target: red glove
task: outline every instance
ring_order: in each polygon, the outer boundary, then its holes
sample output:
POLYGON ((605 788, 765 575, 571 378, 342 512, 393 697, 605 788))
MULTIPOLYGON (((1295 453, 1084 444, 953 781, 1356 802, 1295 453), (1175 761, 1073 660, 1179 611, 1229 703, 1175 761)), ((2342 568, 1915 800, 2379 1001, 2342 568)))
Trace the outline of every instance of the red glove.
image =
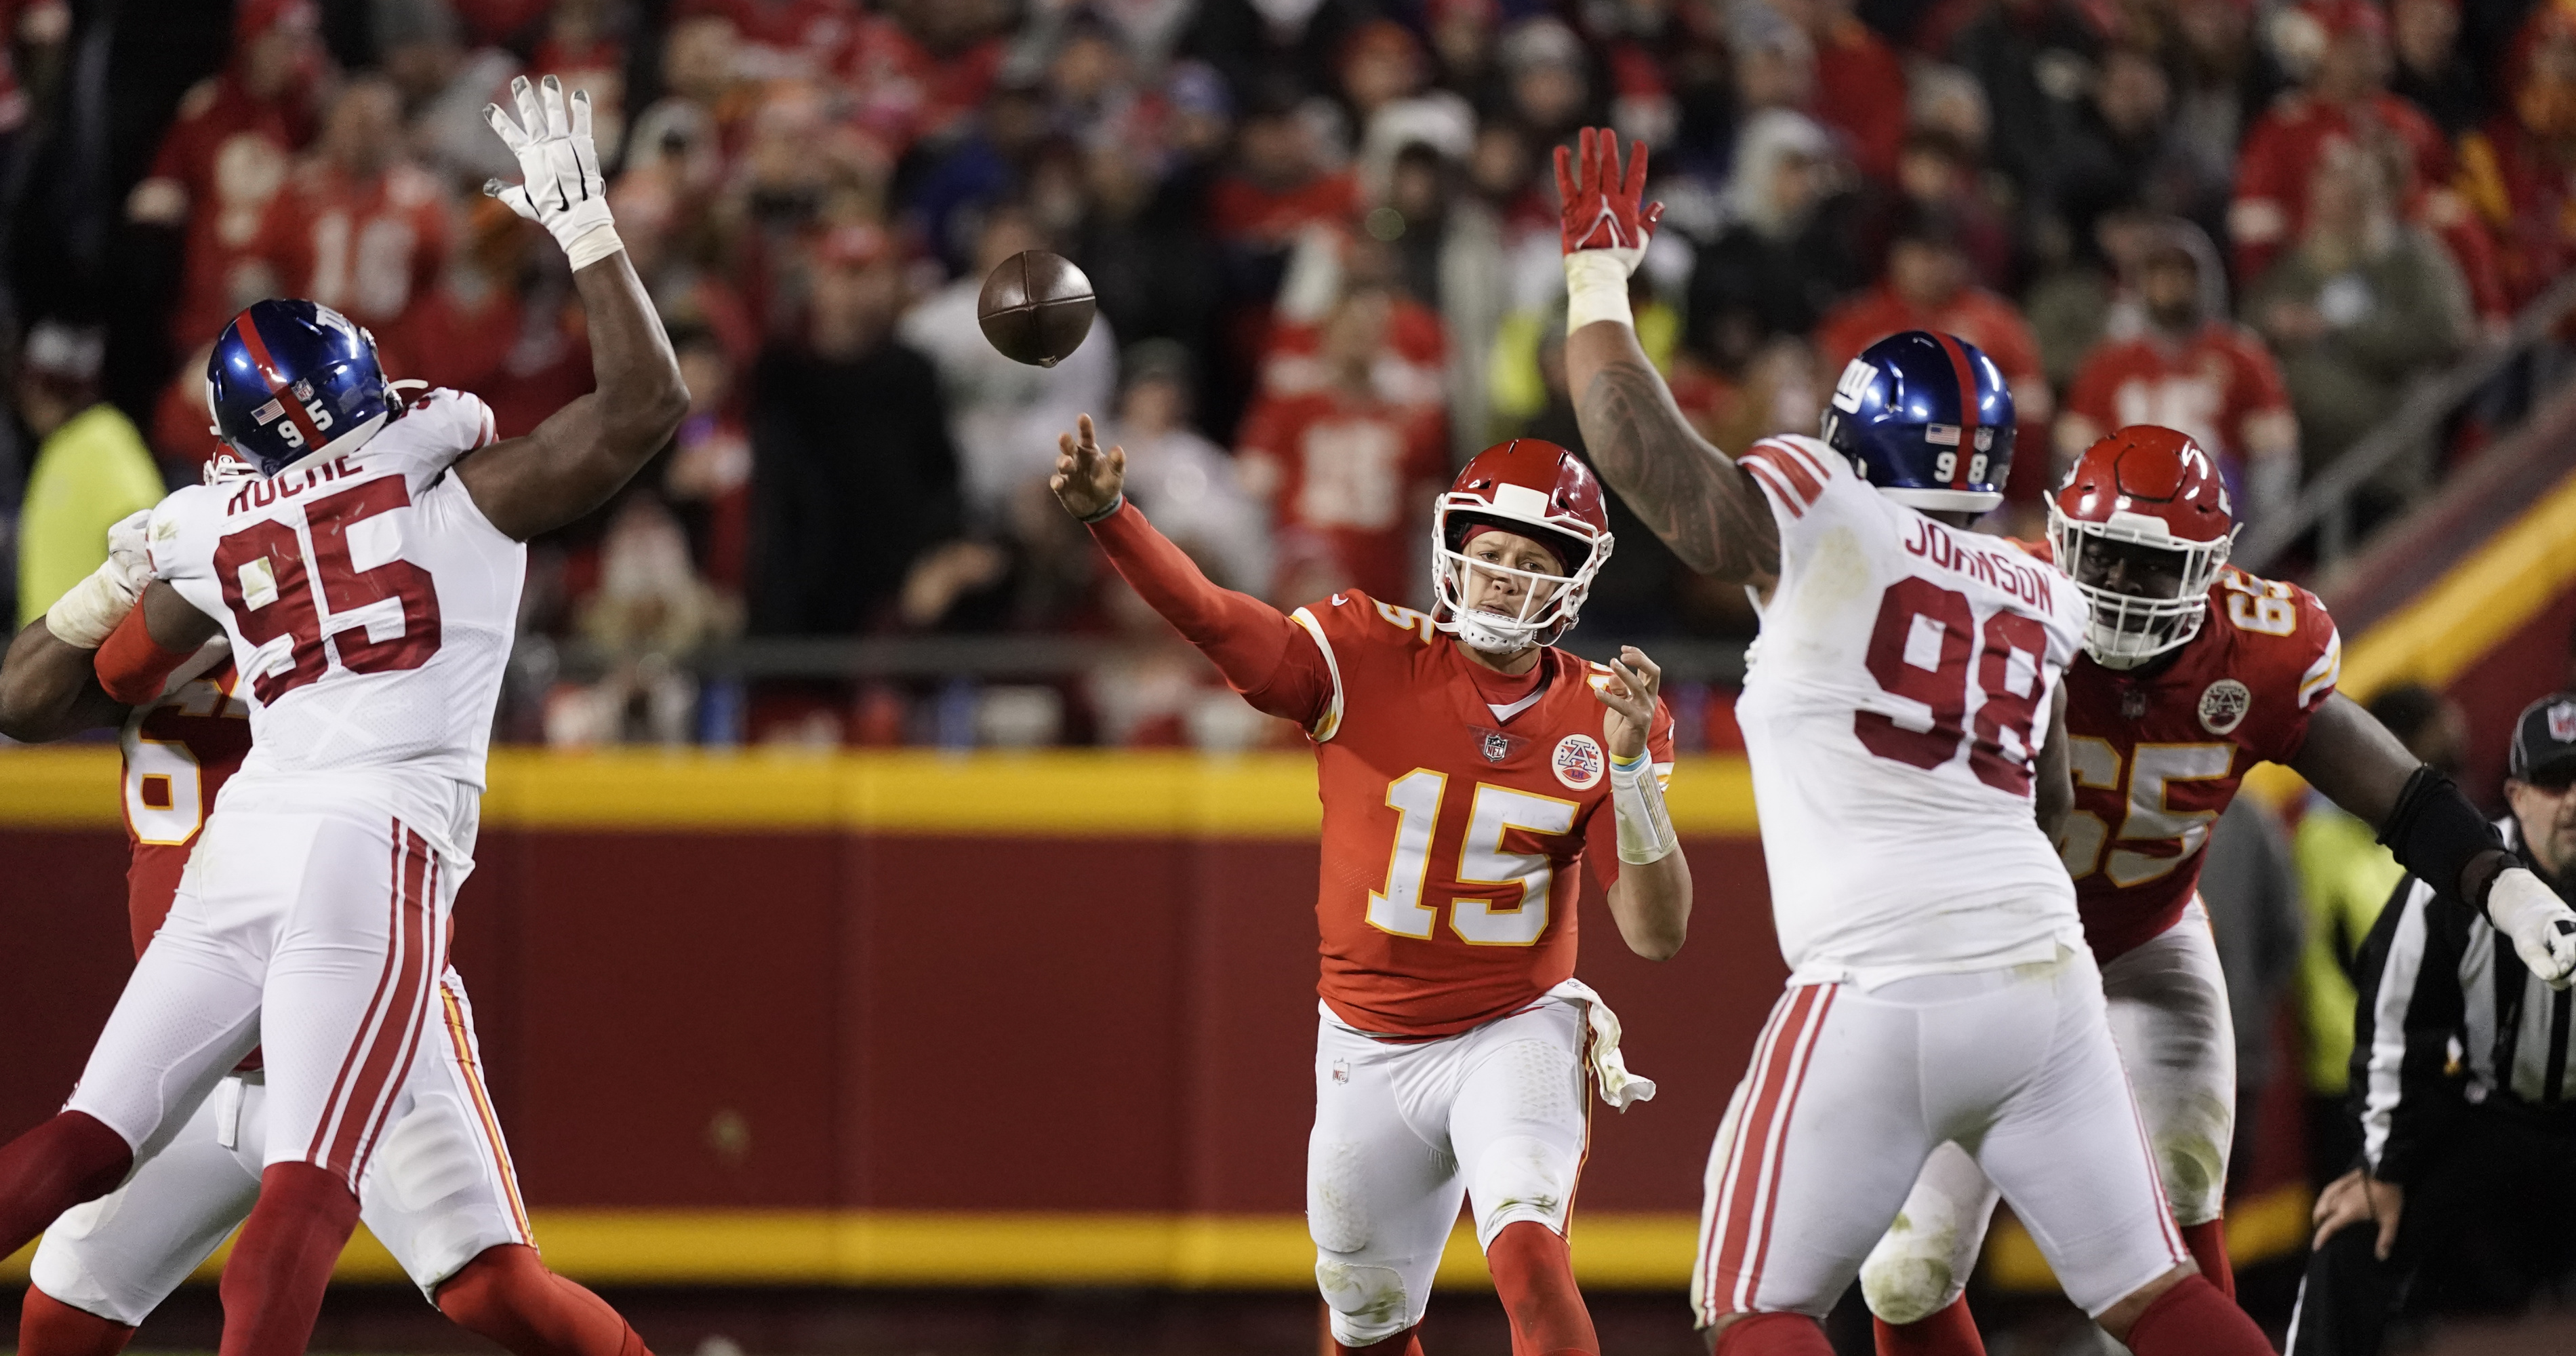
POLYGON ((1554 168, 1561 201, 1561 242, 1566 255, 1582 251, 1608 251, 1622 256, 1632 272, 1663 213, 1662 203, 1640 204, 1647 177, 1648 152, 1644 141, 1633 142, 1629 167, 1623 181, 1618 160, 1617 134, 1611 129, 1584 128, 1579 134, 1579 161, 1571 161, 1566 147, 1556 148, 1554 168))

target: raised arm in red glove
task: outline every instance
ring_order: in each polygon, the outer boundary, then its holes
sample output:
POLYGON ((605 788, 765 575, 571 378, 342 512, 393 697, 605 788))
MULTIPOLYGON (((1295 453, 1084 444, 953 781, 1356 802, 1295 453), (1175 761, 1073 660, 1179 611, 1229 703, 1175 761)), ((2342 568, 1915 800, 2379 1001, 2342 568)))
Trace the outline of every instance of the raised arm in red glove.
POLYGON ((1633 142, 1626 174, 1621 172, 1615 131, 1587 128, 1579 132, 1579 157, 1570 159, 1566 147, 1556 148, 1554 163, 1561 204, 1561 237, 1569 285, 1568 334, 1602 319, 1633 325, 1628 299, 1628 279, 1639 264, 1663 212, 1663 203, 1642 203, 1647 176, 1648 149, 1643 141, 1633 142))
POLYGON ((1333 686, 1327 663, 1312 639, 1291 618, 1255 597, 1219 587, 1123 497, 1124 448, 1099 449, 1091 416, 1083 414, 1076 434, 1059 435, 1060 453, 1049 485, 1068 511, 1088 525, 1122 577, 1151 606, 1214 662, 1229 684, 1256 709, 1312 727, 1329 709, 1333 686))

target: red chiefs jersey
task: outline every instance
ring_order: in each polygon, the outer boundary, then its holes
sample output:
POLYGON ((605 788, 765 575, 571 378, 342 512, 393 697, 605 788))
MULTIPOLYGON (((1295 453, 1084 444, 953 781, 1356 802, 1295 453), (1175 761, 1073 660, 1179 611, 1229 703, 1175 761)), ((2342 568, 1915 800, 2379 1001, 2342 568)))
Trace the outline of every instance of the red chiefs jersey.
POLYGON ((2060 840, 2088 940, 2099 960, 2107 961, 2173 926, 2194 895, 2210 825, 2232 800, 2247 772, 2258 762, 2288 763, 2302 748, 2311 716, 2335 689, 2340 667, 2339 634, 2321 601, 2298 585, 2259 579, 2229 566, 2209 592, 2209 611, 2197 636, 2162 664, 2131 672, 2109 669, 2083 656, 2067 672, 2067 729, 2077 805, 2060 840))
POLYGON ((1297 394, 1263 396, 1247 415, 1238 441, 1241 455, 1251 458, 1255 476, 1270 475, 1282 590, 1292 596, 1318 588, 1352 587, 1396 599, 1415 592, 1416 506, 1426 503, 1425 483, 1443 480, 1448 468, 1442 410, 1351 396, 1334 387, 1297 394))
POLYGON ((2220 458, 2240 463, 2262 439, 2250 424, 2264 416, 2292 418, 2289 399, 2278 366, 2257 336, 2240 325, 2213 319, 2179 345, 2150 335, 2102 344, 2087 356, 2067 393, 2066 411, 2089 424, 2085 443, 2126 425, 2153 424, 2181 431, 2220 458))
POLYGON ((169 911, 184 867, 220 789, 241 764, 251 745, 247 705, 233 693, 237 675, 228 659, 205 674, 177 686, 152 705, 136 709, 129 717, 121 739, 123 810, 131 847, 129 878, 129 921, 136 953, 141 954, 169 911))
MULTIPOLYGON (((1601 705, 1591 689, 1609 670, 1552 647, 1541 651, 1545 675, 1529 706, 1502 720, 1489 704, 1488 689, 1511 680, 1487 673, 1481 689, 1469 658, 1423 614, 1349 590, 1296 611, 1295 618, 1322 650, 1334 679, 1331 704, 1313 726, 1323 824, 1318 910, 1322 957, 1320 995, 1342 1021, 1366 1033, 1426 1038, 1449 1035, 1516 1012, 1573 974, 1577 945, 1578 864, 1588 859, 1606 887, 1619 870, 1601 705)), ((1648 740, 1649 757, 1666 777, 1673 761, 1671 712, 1659 702, 1648 740)))
POLYGON ((2427 188, 2447 184, 2452 177, 2450 144, 2429 118, 2404 98, 2382 91, 2350 104, 2328 104, 2295 90, 2280 97, 2253 125, 2240 148, 2228 226, 2236 245, 2238 277, 2257 279, 2282 247, 2297 238, 2305 218, 2309 178, 2326 143, 2335 140, 2355 141, 2382 135, 2394 138, 2408 155, 2415 182, 2427 188))
MULTIPOLYGON (((408 356, 400 324, 417 299, 427 294, 448 254, 451 232, 446 201, 436 178, 415 166, 400 163, 369 179, 356 179, 323 162, 306 164, 271 203, 261 233, 260 252, 275 268, 280 292, 333 307, 373 330, 381 345, 408 356)), ((401 375, 399 362, 386 364, 401 375)))
POLYGON ((267 211, 288 177, 294 153, 316 130, 312 109, 300 95, 271 101, 254 97, 231 73, 200 82, 186 93, 159 148, 149 176, 136 192, 138 210, 182 212, 187 222, 180 298, 171 318, 173 340, 183 351, 212 341, 237 310, 279 286, 263 265, 258 245, 267 211))

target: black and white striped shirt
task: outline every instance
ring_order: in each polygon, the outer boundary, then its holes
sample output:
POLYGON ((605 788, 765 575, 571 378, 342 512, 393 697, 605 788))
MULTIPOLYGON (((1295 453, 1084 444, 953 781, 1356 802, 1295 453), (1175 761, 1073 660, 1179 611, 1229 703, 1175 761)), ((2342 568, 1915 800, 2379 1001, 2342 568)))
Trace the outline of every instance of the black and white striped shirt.
MULTIPOLYGON (((2401 880, 2357 957, 2358 991, 2350 1094, 2361 1125, 2364 1162, 2379 1179, 2402 1184, 2416 1179, 2438 1154, 2452 1122, 2470 1106, 2499 1106, 2539 1116, 2576 1134, 2576 1081, 2568 1067, 2572 996, 2532 977, 2509 942, 2481 915, 2410 875, 2401 880)), ((2509 816, 2498 827, 2525 867, 2532 865, 2509 816)))

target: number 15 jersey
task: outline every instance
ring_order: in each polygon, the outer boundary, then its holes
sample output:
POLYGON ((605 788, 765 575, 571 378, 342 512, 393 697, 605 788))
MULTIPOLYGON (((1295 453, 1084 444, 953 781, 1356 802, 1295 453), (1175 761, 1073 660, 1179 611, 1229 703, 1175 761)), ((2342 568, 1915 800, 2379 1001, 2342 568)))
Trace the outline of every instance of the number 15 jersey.
POLYGON ((249 698, 252 746, 235 786, 283 775, 332 774, 333 783, 393 787, 431 777, 482 788, 492 718, 513 637, 526 549, 494 528, 450 469, 459 456, 494 440, 491 412, 472 395, 441 389, 421 396, 356 452, 295 462, 278 475, 182 488, 157 507, 148 530, 154 573, 225 627, 238 673, 237 695, 249 698))
POLYGON ((2055 688, 2077 651, 2086 607, 2064 576, 2001 539, 1947 527, 1882 495, 1826 444, 1807 437, 1780 437, 1757 443, 1737 461, 1761 488, 1780 528, 1781 576, 1767 604, 1738 711, 1749 755, 1778 934, 1795 983, 1862 982, 2044 961, 2084 942, 2069 876, 2033 814, 2033 773, 2055 688))

